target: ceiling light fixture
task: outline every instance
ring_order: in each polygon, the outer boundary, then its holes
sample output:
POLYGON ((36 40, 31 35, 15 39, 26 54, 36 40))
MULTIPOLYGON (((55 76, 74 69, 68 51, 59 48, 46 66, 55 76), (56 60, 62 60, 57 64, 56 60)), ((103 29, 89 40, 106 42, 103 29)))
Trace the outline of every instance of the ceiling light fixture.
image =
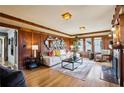
POLYGON ((62 17, 66 20, 67 20, 71 19, 72 15, 68 12, 67 12, 63 14, 62 13, 62 17))
POLYGON ((85 29, 85 27, 83 26, 79 28, 81 29, 79 30, 84 31, 85 29))

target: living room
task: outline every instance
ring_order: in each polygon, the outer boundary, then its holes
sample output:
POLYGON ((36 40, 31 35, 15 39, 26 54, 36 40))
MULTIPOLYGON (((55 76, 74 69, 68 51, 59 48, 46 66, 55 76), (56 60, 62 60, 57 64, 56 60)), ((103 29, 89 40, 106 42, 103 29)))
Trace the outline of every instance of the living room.
MULTIPOLYGON (((122 53, 124 38, 122 37, 123 31, 122 27, 123 29, 124 14, 119 12, 124 9, 123 6, 117 5, 113 5, 99 6, 95 5, 87 6, 80 5, 74 6, 41 6, 43 5, 37 6, 27 6, 29 5, 21 6, 14 6, 10 5, 10 6, 5 5, 0 7, 0 24, 1 28, 16 29, 18 35, 14 37, 13 45, 17 47, 16 44, 18 40, 18 55, 16 55, 18 60, 15 61, 18 69, 16 69, 11 66, 6 67, 2 64, 2 68, 16 70, 24 76, 23 79, 24 86, 33 87, 76 87, 116 87, 123 86, 123 65, 124 67, 123 60, 123 51, 122 53), (97 9, 96 13, 92 12, 97 9), (56 8, 56 10, 53 14, 53 12, 56 8), (46 10, 47 12, 42 13, 46 10), (18 10, 20 12, 17 14, 18 10)), ((3 85, 8 86, 14 87, 13 82, 12 84, 2 81, 3 85)), ((9 38, 8 41, 9 44, 9 38)))

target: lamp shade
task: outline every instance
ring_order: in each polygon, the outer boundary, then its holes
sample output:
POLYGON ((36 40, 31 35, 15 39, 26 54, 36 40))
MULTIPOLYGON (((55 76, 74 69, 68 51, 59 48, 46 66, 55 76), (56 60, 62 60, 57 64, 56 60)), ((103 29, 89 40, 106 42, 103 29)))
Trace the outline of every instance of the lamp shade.
POLYGON ((112 31, 114 32, 116 29, 115 27, 112 27, 111 30, 112 31))
POLYGON ((32 50, 38 50, 38 45, 32 45, 32 50))
POLYGON ((73 49, 73 45, 71 45, 70 48, 73 49))

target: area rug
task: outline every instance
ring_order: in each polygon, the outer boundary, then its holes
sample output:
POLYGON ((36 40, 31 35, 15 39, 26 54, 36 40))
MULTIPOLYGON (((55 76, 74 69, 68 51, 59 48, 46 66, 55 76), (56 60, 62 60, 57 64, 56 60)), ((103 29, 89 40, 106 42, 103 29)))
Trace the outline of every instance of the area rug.
POLYGON ((113 72, 112 68, 111 67, 103 66, 102 67, 102 71, 100 75, 100 79, 105 81, 113 83, 118 84, 118 81, 116 77, 113 72))
MULTIPOLYGON (((51 68, 51 69, 56 70, 63 73, 63 74, 74 77, 75 78, 81 79, 82 80, 86 80, 87 77, 94 64, 94 62, 90 61, 92 62, 87 61, 85 62, 83 62, 80 66, 79 64, 75 64, 75 66, 79 65, 77 69, 76 67, 76 69, 72 71, 61 67, 61 64, 59 64, 51 68)), ((72 65, 71 64, 69 65, 68 66, 68 67, 72 65)))

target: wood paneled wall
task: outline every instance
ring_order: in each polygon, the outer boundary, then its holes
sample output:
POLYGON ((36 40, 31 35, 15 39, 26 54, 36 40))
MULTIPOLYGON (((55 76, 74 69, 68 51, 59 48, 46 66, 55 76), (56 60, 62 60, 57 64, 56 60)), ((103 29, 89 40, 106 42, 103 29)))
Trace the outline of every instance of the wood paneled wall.
POLYGON ((31 57, 33 55, 32 46, 33 45, 38 45, 38 49, 37 54, 38 56, 40 52, 41 53, 43 54, 43 53, 48 51, 48 50, 44 44, 44 41, 48 38, 46 37, 51 36, 59 38, 63 38, 67 47, 66 49, 69 49, 70 45, 70 38, 63 37, 54 35, 53 34, 49 34, 41 32, 28 30, 24 29, 20 29, 18 34, 19 36, 19 68, 22 69, 23 69, 25 65, 24 61, 26 57, 31 57))
POLYGON ((112 37, 104 36, 102 38, 103 43, 102 47, 104 48, 102 49, 109 49, 109 44, 111 40, 112 42, 112 37))
POLYGON ((124 14, 123 14, 121 15, 120 16, 120 37, 119 38, 122 45, 124 46, 124 14))
POLYGON ((18 53, 19 57, 18 55, 19 61, 19 65, 18 65, 20 69, 24 66, 24 58, 28 56, 32 56, 32 48, 31 50, 32 46, 31 48, 32 44, 32 33, 30 32, 19 30, 18 36, 19 34, 18 38, 19 36, 18 41, 19 47, 18 45, 19 51, 18 50, 19 55, 18 53))

